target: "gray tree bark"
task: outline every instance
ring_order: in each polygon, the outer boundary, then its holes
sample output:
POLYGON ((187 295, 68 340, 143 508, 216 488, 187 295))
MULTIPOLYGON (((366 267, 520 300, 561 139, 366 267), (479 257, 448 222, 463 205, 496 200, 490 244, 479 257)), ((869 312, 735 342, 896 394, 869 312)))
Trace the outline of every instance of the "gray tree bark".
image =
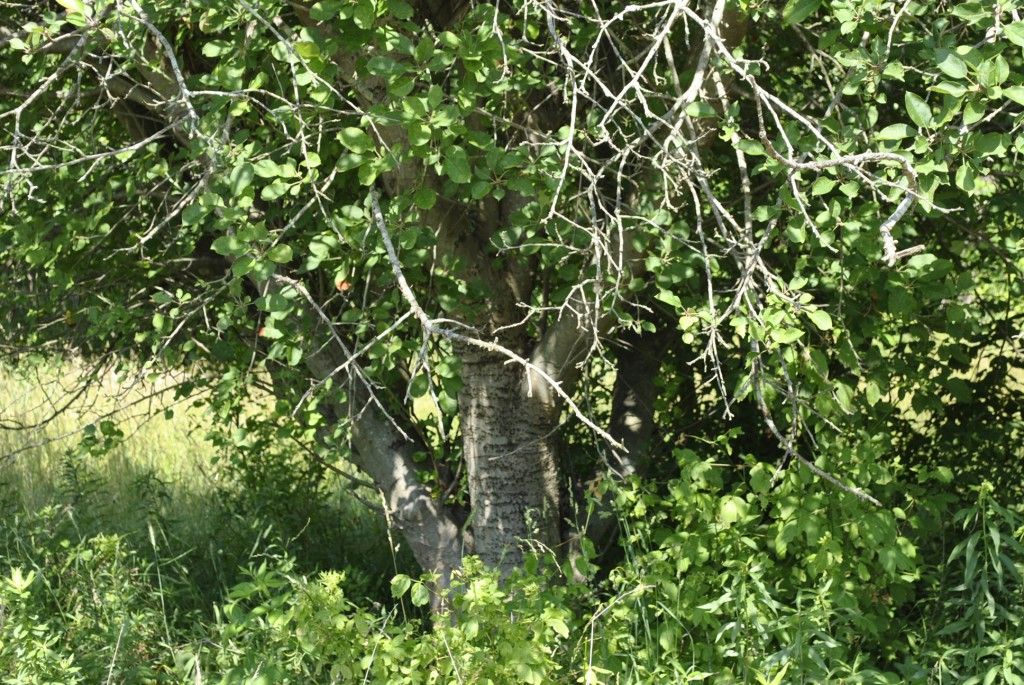
POLYGON ((474 535, 474 551, 484 563, 506 575, 522 564, 525 547, 531 540, 555 550, 560 542, 560 511, 559 480, 554 439, 557 428, 557 413, 539 401, 528 385, 525 370, 505 357, 480 350, 468 349, 461 354, 463 386, 459 396, 462 425, 464 457, 466 461, 472 510, 471 519, 474 535))

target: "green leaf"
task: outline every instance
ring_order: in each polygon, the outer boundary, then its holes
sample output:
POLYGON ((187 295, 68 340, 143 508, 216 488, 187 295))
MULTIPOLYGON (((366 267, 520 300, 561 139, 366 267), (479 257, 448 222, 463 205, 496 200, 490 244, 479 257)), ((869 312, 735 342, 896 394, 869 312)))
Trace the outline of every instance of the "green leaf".
POLYGON ((737 522, 746 516, 749 508, 747 502, 736 496, 730 495, 722 498, 719 502, 718 519, 721 524, 728 526, 737 522))
POLYGON ((683 310, 683 304, 678 296, 674 293, 670 291, 662 289, 654 296, 659 300, 669 305, 677 310, 683 310))
POLYGON ((372 74, 382 76, 396 76, 405 72, 405 66, 391 58, 383 55, 377 55, 368 60, 366 64, 367 70, 372 74))
POLYGON ((833 329, 833 323, 829 314, 823 310, 808 310, 806 313, 811 322, 821 331, 827 331, 833 329))
POLYGON ((281 167, 271 159, 267 158, 257 161, 254 165, 254 171, 255 175, 261 178, 275 178, 283 175, 281 167))
POLYGON ((234 167, 229 175, 228 182, 230 192, 232 197, 238 197, 248 188, 252 181, 254 176, 254 166, 247 161, 234 167))
POLYGON ((968 68, 966 63, 958 56, 953 52, 947 49, 936 50, 936 62, 939 69, 948 76, 954 79, 965 79, 968 74, 968 68))
POLYGON ((747 139, 742 139, 736 143, 735 147, 748 155, 757 156, 765 156, 765 151, 763 145, 758 141, 747 139))
POLYGON ((889 62, 883 70, 882 74, 887 77, 896 80, 903 81, 905 76, 905 66, 898 62, 889 62))
POLYGON ((298 41, 293 44, 293 48, 298 55, 304 59, 311 59, 320 56, 320 49, 316 43, 309 41, 298 41))
POLYGON ((1002 91, 1003 96, 1020 105, 1024 105, 1024 86, 1010 86, 1012 87, 1003 88, 1002 91))
POLYGON ((387 8, 393 16, 401 20, 406 20, 410 19, 415 15, 415 11, 412 5, 401 0, 390 0, 387 4, 387 8))
POLYGON ((429 590, 425 584, 421 582, 416 582, 412 585, 410 597, 411 603, 415 606, 424 606, 428 604, 430 600, 430 595, 429 590))
POLYGON ((408 141, 411 146, 416 147, 423 146, 430 142, 431 138, 431 130, 422 123, 417 121, 408 125, 408 141))
POLYGON ((786 24, 799 24, 816 12, 822 3, 822 0, 788 0, 783 10, 783 22, 786 24))
POLYGON ((339 141, 349 150, 354 153, 359 154, 364 153, 373 149, 374 145, 372 138, 360 128, 354 127, 347 127, 342 129, 338 135, 339 141))
POLYGON ((251 271, 254 261, 253 257, 246 255, 242 255, 235 260, 231 265, 232 274, 237 278, 243 277, 251 271))
POLYGON ((666 622, 660 628, 658 637, 659 645, 664 652, 668 653, 672 653, 676 650, 678 641, 678 628, 671 623, 666 622))
POLYGON ((909 91, 905 93, 905 104, 909 115, 912 121, 920 128, 930 128, 934 122, 931 110, 927 103, 921 98, 915 94, 909 91))
POLYGON ((373 184, 377 177, 380 170, 378 164, 363 164, 358 168, 357 175, 360 184, 364 186, 369 186, 373 184))
POLYGON ((327 21, 332 19, 338 15, 345 3, 340 0, 323 0, 313 5, 309 12, 310 17, 316 21, 327 21))
POLYGON ((443 165, 444 172, 455 184, 464 184, 470 181, 472 177, 471 166, 466 152, 460 145, 452 145, 446 150, 443 165))
POLYGON ((951 96, 955 98, 960 98, 967 92, 967 88, 964 86, 946 81, 943 81, 929 88, 929 90, 942 94, 951 96))
POLYGON ((986 110, 985 105, 981 102, 975 101, 968 101, 964 108, 963 121, 964 125, 970 126, 978 122, 985 116, 986 110))
POLYGON ((759 462, 750 470, 750 480, 751 488, 755 493, 764 494, 768 492, 771 484, 772 476, 767 465, 763 463, 759 462))
POLYGON ((415 57, 418 62, 425 63, 429 61, 434 56, 434 45, 433 41, 429 35, 422 35, 417 45, 415 51, 415 57))
POLYGON ((293 257, 293 250, 288 244, 277 244, 268 251, 266 256, 272 261, 278 263, 288 263, 293 257))
POLYGON ((989 132, 991 133, 974 134, 970 137, 969 147, 974 153, 983 157, 995 155, 1003 155, 1006 151, 1006 144, 1008 140, 1004 140, 1003 135, 997 132, 989 132))
POLYGON ((437 198, 436 192, 430 188, 426 187, 421 187, 414 193, 413 200, 414 204, 421 209, 430 209, 436 204, 437 198))
POLYGON ((1004 26, 1003 31, 1006 38, 1011 42, 1018 46, 1024 47, 1024 21, 1018 21, 1004 26))
POLYGON ((694 118, 712 118, 717 116, 717 112, 711 105, 706 102, 700 101, 696 101, 689 104, 685 110, 686 114, 694 118))
POLYGON ((396 599, 400 598, 409 590, 412 585, 412 579, 407 575, 403 574, 399 574, 392 578, 390 585, 392 597, 396 599))
POLYGON ((225 235, 219 237, 212 242, 211 249, 219 254, 227 256, 234 256, 240 254, 245 251, 246 245, 235 236, 231 235, 225 235))
POLYGON ((290 186, 285 182, 280 179, 275 179, 273 183, 264 187, 259 195, 263 200, 272 201, 277 199, 284 195, 289 190, 290 186))
POLYGON ((359 27, 364 29, 368 29, 372 27, 376 19, 376 11, 372 0, 359 0, 354 9, 352 17, 355 24, 359 27))
POLYGON ((86 3, 81 0, 57 0, 58 3, 70 12, 80 14, 85 17, 92 17, 92 10, 86 3))
POLYGON ((438 36, 438 40, 441 45, 452 50, 458 49, 461 44, 461 40, 455 34, 450 31, 444 31, 438 36))
POLYGON ((1001 85, 1009 76, 1010 71, 1009 66, 1005 58, 1000 55, 996 56, 981 63, 977 69, 978 82, 982 85, 989 88, 1001 85))
POLYGON ((957 187, 966 192, 970 192, 974 190, 975 186, 975 173, 972 167, 968 164, 963 164, 958 169, 955 175, 955 183, 957 187))
POLYGON ((853 399, 854 395, 852 389, 847 385, 837 381, 834 385, 835 394, 835 398, 840 408, 847 414, 851 414, 854 412, 853 399))
POLYGON ((790 327, 784 327, 780 328, 773 328, 770 334, 772 339, 777 342, 783 344, 790 344, 798 340, 803 336, 803 332, 801 329, 790 327))
POLYGON ((874 380, 871 380, 866 383, 865 390, 867 402, 870 406, 874 406, 878 403, 882 396, 882 394, 877 384, 874 380))
POLYGON ((837 182, 833 179, 823 176, 815 180, 811 190, 812 196, 819 196, 824 195, 832 191, 832 189, 836 186, 837 182))
POLYGON ((903 123, 888 125, 876 134, 877 140, 899 140, 914 136, 915 132, 911 127, 903 123))

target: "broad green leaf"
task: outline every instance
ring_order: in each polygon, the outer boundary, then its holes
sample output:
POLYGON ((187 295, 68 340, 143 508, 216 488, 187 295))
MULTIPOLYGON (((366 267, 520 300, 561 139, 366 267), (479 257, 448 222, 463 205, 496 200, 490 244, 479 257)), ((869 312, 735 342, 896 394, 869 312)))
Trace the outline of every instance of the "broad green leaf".
POLYGON ((427 187, 420 187, 415 193, 413 197, 414 204, 421 209, 430 209, 436 204, 437 198, 435 191, 427 187))
POLYGON ((772 477, 769 467, 764 463, 758 462, 750 471, 750 480, 751 488, 755 493, 764 494, 768 492, 770 488, 772 477))
POLYGON ((679 297, 674 293, 670 291, 662 289, 654 296, 659 300, 669 305, 677 310, 683 310, 683 304, 679 297))
POLYGON ((773 328, 770 334, 772 339, 777 342, 783 344, 790 344, 800 339, 803 335, 803 332, 800 328, 786 327, 780 328, 773 328))
POLYGON ((264 187, 259 195, 263 200, 272 201, 277 199, 284 195, 289 190, 290 186, 285 182, 280 179, 275 179, 274 182, 264 187))
POLYGON ((833 322, 828 312, 818 309, 819 310, 807 311, 806 313, 811 322, 820 330, 825 331, 831 330, 833 327, 833 322))
POLYGON ((415 52, 416 60, 421 63, 424 63, 430 60, 434 54, 434 44, 432 38, 427 35, 422 35, 417 45, 415 52))
POLYGON ((311 18, 317 21, 327 21, 332 19, 338 15, 345 3, 341 0, 322 0, 312 6, 309 13, 311 18))
POLYGON ((741 498, 730 495, 722 498, 719 502, 718 520, 722 524, 727 526, 735 523, 746 517, 749 507, 748 503, 741 498))
POLYGON ((57 3, 64 7, 68 12, 80 14, 85 17, 92 17, 92 9, 87 3, 82 0, 57 0, 57 3))
POLYGON ((736 143, 736 148, 749 155, 756 156, 765 156, 765 151, 761 142, 749 139, 742 139, 736 143))
POLYGON ((472 172, 468 156, 465 150, 460 145, 452 145, 445 151, 443 165, 444 172, 454 183, 461 184, 468 183, 472 177, 472 172))
POLYGON ((882 397, 882 393, 877 384, 874 380, 869 380, 865 386, 865 392, 867 401, 870 406, 875 406, 882 397))
POLYGON ((943 81, 929 88, 929 90, 954 97, 955 98, 960 98, 967 92, 967 88, 963 85, 952 83, 947 81, 943 81))
POLYGON ((292 248, 286 244, 278 244, 271 248, 267 253, 267 258, 276 263, 285 263, 291 261, 293 254, 292 248))
POLYGON ((811 192, 813 196, 819 196, 824 195, 832 191, 838 183, 835 180, 824 176, 817 178, 812 187, 811 192))
POLYGON ((373 184, 377 177, 380 171, 379 165, 372 163, 362 165, 358 168, 357 175, 360 184, 364 186, 369 186, 373 184))
POLYGON ((969 146, 972 152, 983 157, 995 155, 1001 155, 1005 153, 1007 148, 1008 138, 1004 139, 1004 135, 997 132, 991 132, 987 133, 973 134, 969 139, 969 146))
POLYGON ((309 41, 298 41, 293 44, 293 48, 298 55, 304 59, 311 59, 320 56, 320 50, 316 43, 309 41))
POLYGON ((978 66, 977 73, 979 83, 986 87, 993 87, 1001 85, 1010 75, 1009 65, 1004 57, 997 55, 987 60, 978 66))
POLYGON ((235 236, 231 235, 225 235, 219 237, 212 242, 211 249, 219 254, 227 256, 234 256, 243 253, 246 249, 246 245, 235 236))
POLYGON ((338 135, 339 141, 350 151, 357 154, 361 154, 369 151, 375 147, 372 138, 365 132, 361 129, 356 127, 347 127, 342 129, 338 135))
POLYGON ((1003 88, 1002 91, 1003 96, 1021 105, 1024 105, 1024 86, 1010 86, 1012 87, 1003 88))
POLYGON ((899 140, 914 136, 915 132, 911 127, 903 123, 898 123, 887 126, 877 133, 876 138, 879 140, 899 140))
POLYGON ((412 4, 408 3, 403 0, 389 0, 387 3, 387 7, 391 14, 391 15, 400 20, 409 20, 413 18, 416 12, 412 4))
POLYGON ((1005 25, 1003 29, 1004 34, 1009 41, 1019 46, 1024 47, 1024 21, 1018 21, 1005 25))
POLYGON ((427 605, 430 600, 430 591, 424 583, 417 581, 411 587, 410 599, 412 604, 419 607, 427 605))
POLYGON ((822 0, 788 0, 783 9, 783 21, 787 24, 799 24, 816 12, 822 3, 822 0))
POLYGON ((955 175, 955 185, 966 192, 970 192, 974 190, 975 186, 975 173, 972 167, 968 164, 963 164, 958 169, 955 175))
POLYGON ((409 144, 415 147, 426 145, 431 139, 431 131, 423 123, 417 121, 408 125, 408 138, 409 144))
POLYGON ((933 122, 933 116, 930 108, 924 100, 915 94, 909 91, 905 93, 905 104, 909 115, 912 121, 920 128, 928 128, 932 126, 933 122))
POLYGON ((232 197, 238 197, 248 188, 252 181, 254 176, 254 168, 252 164, 245 162, 234 167, 229 175, 229 189, 232 197))
POLYGON ((717 116, 717 111, 711 105, 706 102, 700 101, 696 101, 689 104, 685 110, 686 114, 694 118, 713 118, 717 116))
POLYGON ((451 50, 457 50, 461 44, 461 40, 455 34, 450 31, 444 31, 438 36, 438 40, 441 45, 451 50))
POLYGON ((352 17, 356 25, 364 29, 368 29, 372 27, 376 19, 376 12, 373 0, 358 0, 353 11, 352 17))
POLYGON ((271 159, 267 158, 257 161, 253 166, 255 175, 261 178, 275 178, 282 175, 282 168, 275 162, 271 159))
POLYGON ((850 386, 840 382, 834 382, 834 390, 835 398, 840 408, 847 414, 852 414, 854 410, 853 400, 854 394, 850 386))
POLYGON ((948 76, 954 79, 965 79, 968 74, 968 68, 966 63, 958 56, 953 52, 947 49, 940 49, 936 51, 936 62, 939 69, 948 76))
POLYGON ((391 593, 393 598, 399 599, 411 588, 413 580, 407 575, 403 574, 398 574, 392 578, 390 585, 391 585, 391 593))

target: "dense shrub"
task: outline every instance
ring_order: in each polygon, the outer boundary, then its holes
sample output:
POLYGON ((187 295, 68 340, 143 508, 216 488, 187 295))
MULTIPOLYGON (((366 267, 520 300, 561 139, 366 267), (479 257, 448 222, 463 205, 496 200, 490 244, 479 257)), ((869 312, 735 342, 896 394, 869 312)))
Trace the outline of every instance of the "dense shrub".
POLYGON ((923 472, 904 509, 880 510, 850 496, 809 490, 796 471, 776 481, 759 466, 737 473, 709 455, 678 449, 679 476, 660 488, 635 482, 614 492, 622 529, 622 561, 600 570, 585 555, 574 564, 583 579, 541 554, 505 582, 470 557, 447 598, 448 616, 429 617, 430 580, 395 575, 388 604, 373 602, 360 593, 364 582, 342 571, 303 575, 283 548, 266 542, 211 614, 187 611, 188 575, 181 559, 160 559, 155 539, 148 550, 115 535, 77 536, 72 510, 52 508, 7 519, 0 531, 0 673, 4 683, 328 683, 781 682, 1023 682, 1024 639, 1018 627, 1024 608, 1024 523, 1018 513, 998 502, 988 484, 974 489, 968 499, 924 494, 949 475, 923 472))

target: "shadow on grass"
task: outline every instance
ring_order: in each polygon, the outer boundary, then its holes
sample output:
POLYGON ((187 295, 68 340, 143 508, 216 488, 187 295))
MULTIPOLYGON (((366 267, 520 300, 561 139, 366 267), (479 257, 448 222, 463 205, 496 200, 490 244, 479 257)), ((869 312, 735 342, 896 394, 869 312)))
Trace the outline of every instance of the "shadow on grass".
MULTIPOLYGON (((389 602, 389 580, 396 572, 415 573, 414 562, 404 550, 391 550, 384 522, 335 482, 327 481, 293 492, 243 490, 228 483, 204 482, 197 478, 177 481, 162 478, 153 467, 118 454, 96 461, 70 451, 44 468, 16 460, 0 469, 0 538, 9 548, 25 533, 25 523, 48 509, 49 524, 36 528, 34 535, 51 537, 30 542, 37 548, 52 548, 67 540, 71 545, 98 535, 119 535, 142 557, 177 571, 164 581, 172 584, 182 612, 208 611, 223 598, 225 589, 239 582, 241 569, 268 547, 276 547, 295 559, 295 570, 305 575, 327 570, 346 570, 348 592, 371 601, 389 602), (27 506, 24 495, 31 488, 32 502, 27 506)), ((6 548, 5 558, 19 558, 6 548)))

